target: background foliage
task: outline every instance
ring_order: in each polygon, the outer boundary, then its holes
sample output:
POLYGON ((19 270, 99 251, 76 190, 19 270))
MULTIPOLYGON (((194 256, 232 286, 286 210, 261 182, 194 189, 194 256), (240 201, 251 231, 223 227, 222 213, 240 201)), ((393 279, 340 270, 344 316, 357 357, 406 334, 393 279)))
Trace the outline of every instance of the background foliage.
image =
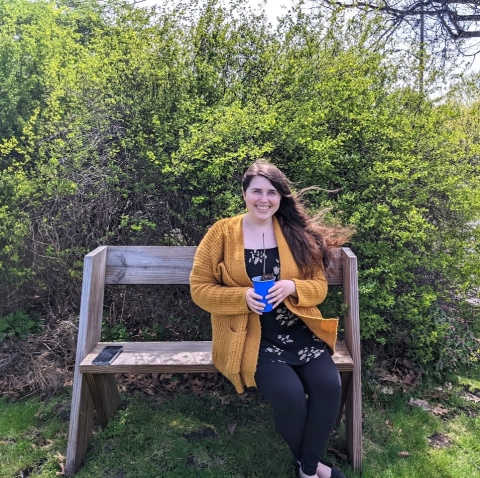
MULTIPOLYGON (((350 246, 359 257, 362 330, 365 354, 410 357, 420 368, 441 373, 478 358, 478 345, 470 331, 478 313, 465 300, 478 294, 480 268, 478 219, 480 215, 479 172, 479 77, 472 76, 452 88, 446 97, 434 100, 419 94, 398 80, 408 74, 390 57, 390 44, 370 45, 375 26, 360 16, 339 28, 339 18, 292 11, 274 29, 263 14, 253 13, 242 0, 227 8, 215 0, 161 6, 151 10, 136 8, 121 0, 95 1, 0 0, 0 317, 8 321, 14 311, 21 310, 26 329, 31 318, 41 316, 46 335, 58 323, 75 323, 78 314, 83 256, 100 244, 197 244, 214 220, 243 211, 239 181, 246 167, 257 157, 267 157, 284 170, 298 189, 315 184, 338 193, 312 193, 306 198, 312 211, 332 205, 335 216, 359 229, 350 246)), ((186 289, 176 288, 166 291, 119 288, 107 291, 104 332, 110 338, 208 338, 208 317, 191 303, 186 289)))

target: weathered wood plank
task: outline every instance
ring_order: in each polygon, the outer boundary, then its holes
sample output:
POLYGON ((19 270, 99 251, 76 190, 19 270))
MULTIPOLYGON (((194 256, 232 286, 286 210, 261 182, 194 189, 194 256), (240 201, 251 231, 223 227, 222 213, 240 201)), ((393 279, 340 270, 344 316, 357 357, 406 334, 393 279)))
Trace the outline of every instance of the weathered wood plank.
POLYGON ((333 260, 326 272, 326 275, 329 285, 343 285, 343 257, 341 248, 336 248, 333 254, 333 260))
POLYGON ((74 393, 72 399, 70 425, 65 470, 65 476, 73 476, 80 466, 84 462, 93 427, 94 405, 85 377, 79 373, 74 376, 74 393), (81 385, 77 382, 83 382, 81 385))
POLYGON ((194 257, 197 248, 193 246, 108 246, 106 284, 188 284, 194 257))
POLYGON ((77 345, 69 433, 66 461, 66 476, 72 476, 84 460, 93 425, 93 416, 94 406, 85 377, 80 373, 79 366, 88 351, 92 349, 100 339, 101 333, 101 321, 104 295, 105 267, 107 247, 103 245, 85 256, 82 290, 80 317, 77 345))
POLYGON ((344 255, 343 266, 343 279, 344 301, 349 306, 347 314, 345 318, 345 339, 351 356, 355 364, 345 406, 346 432, 346 443, 350 458, 354 469, 357 470, 361 469, 362 457, 362 405, 361 382, 361 361, 360 338, 358 283, 357 258, 349 248, 343 248, 342 253, 344 255))
MULTIPOLYGON (((136 372, 154 373, 161 373, 216 372, 217 370, 213 364, 211 352, 211 341, 196 342, 180 341, 176 342, 103 342, 98 343, 82 362, 80 366, 81 373, 98 374, 110 374, 136 372), (93 366, 92 361, 106 345, 121 345, 125 348, 110 366, 93 366)), ((353 371, 353 363, 345 343, 337 342, 336 352, 332 358, 340 371, 353 371)))
MULTIPOLYGON (((189 278, 193 263, 194 256, 197 248, 196 246, 109 246, 107 251, 106 274, 105 280, 107 284, 189 284, 189 278)), ((327 272, 329 285, 342 285, 342 259, 340 249, 335 255, 335 261, 327 272)))
POLYGON ((96 375, 85 373, 84 376, 87 381, 92 399, 96 409, 98 419, 102 428, 106 428, 108 421, 112 419, 120 406, 121 400, 116 380, 114 376, 109 374, 96 374, 96 375))
POLYGON ((345 407, 345 405, 347 398, 350 386, 352 375, 352 371, 348 372, 340 372, 342 389, 341 396, 339 411, 337 417, 335 426, 337 427, 340 425, 345 407))

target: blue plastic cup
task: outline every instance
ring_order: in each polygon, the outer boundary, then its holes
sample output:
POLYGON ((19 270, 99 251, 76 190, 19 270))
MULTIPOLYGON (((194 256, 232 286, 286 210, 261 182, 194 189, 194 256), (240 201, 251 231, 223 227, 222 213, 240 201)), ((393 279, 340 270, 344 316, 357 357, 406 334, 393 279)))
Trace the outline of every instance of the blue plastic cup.
POLYGON ((261 277, 263 276, 257 276, 252 278, 253 286, 255 293, 256 293, 262 296, 261 302, 265 304, 265 309, 264 307, 263 312, 270 312, 273 308, 273 303, 269 304, 265 298, 268 294, 268 290, 274 285, 276 279, 264 280, 262 282, 261 277))

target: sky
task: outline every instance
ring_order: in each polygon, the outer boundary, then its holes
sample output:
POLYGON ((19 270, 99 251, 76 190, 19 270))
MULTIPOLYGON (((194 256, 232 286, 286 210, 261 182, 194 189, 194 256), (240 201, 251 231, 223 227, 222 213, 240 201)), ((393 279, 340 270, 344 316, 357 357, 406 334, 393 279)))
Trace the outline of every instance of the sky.
MULTIPOLYGON (((276 23, 276 17, 281 15, 286 12, 288 8, 293 4, 293 0, 249 0, 249 4, 254 8, 260 3, 265 3, 265 11, 269 19, 272 23, 276 23)), ((151 6, 159 2, 156 0, 145 0, 138 4, 140 6, 151 6)), ((227 4, 229 0, 225 0, 227 4)), ((174 0, 173 1, 170 3, 174 3, 174 0)))
MULTIPOLYGON (((269 19, 274 23, 277 16, 284 14, 292 4, 292 0, 267 0, 265 10, 269 19)), ((253 6, 259 3, 254 0, 250 0, 249 3, 253 6)))

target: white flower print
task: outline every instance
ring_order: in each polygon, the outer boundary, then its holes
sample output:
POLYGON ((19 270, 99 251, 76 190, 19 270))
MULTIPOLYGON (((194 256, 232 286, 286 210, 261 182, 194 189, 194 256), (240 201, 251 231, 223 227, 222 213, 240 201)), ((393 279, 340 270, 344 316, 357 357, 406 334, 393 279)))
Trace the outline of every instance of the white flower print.
POLYGON ((267 352, 273 353, 279 355, 281 355, 283 352, 283 350, 276 346, 272 346, 270 347, 266 347, 265 350, 267 352))
POLYGON ((287 335, 281 334, 277 336, 277 340, 278 338, 283 344, 292 343, 294 342, 292 341, 294 340, 290 339, 290 335, 287 335))
POLYGON ((312 358, 316 358, 320 356, 324 351, 313 346, 309 347, 311 348, 307 347, 299 351, 298 350, 299 359, 306 362, 310 361, 312 358))
POLYGON ((298 322, 299 319, 290 311, 286 308, 278 308, 276 309, 277 315, 276 320, 279 321, 281 325, 286 325, 284 326, 289 327, 293 325, 298 322))
POLYGON ((277 281, 279 279, 280 273, 280 264, 278 259, 276 259, 276 263, 277 263, 273 268, 273 273, 277 281))
POLYGON ((266 254, 264 254, 262 250, 250 250, 250 257, 248 261, 250 264, 253 260, 253 262, 255 265, 263 260, 263 257, 267 258, 266 254))
MULTIPOLYGON (((248 263, 256 266, 258 264, 262 265, 265 258, 266 265, 268 265, 267 261, 268 257, 267 252, 264 253, 264 251, 259 249, 260 250, 245 250, 249 252, 247 252, 246 259, 248 259, 248 263)), ((279 279, 280 270, 279 265, 279 260, 275 258, 277 264, 274 268, 273 277, 274 275, 275 281, 279 279)))
POLYGON ((312 337, 315 342, 322 342, 321 340, 314 335, 312 333, 312 337))

